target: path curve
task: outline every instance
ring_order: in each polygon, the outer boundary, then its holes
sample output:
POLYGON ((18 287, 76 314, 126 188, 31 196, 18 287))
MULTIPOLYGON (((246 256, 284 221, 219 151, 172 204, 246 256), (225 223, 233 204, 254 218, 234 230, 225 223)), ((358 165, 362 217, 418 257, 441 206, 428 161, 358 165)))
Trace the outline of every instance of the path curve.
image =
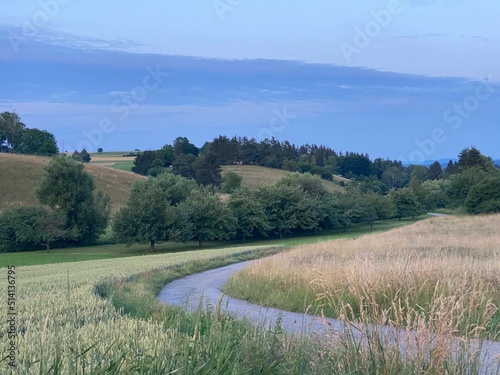
MULTIPOLYGON (((321 336, 328 330, 340 331, 347 328, 340 321, 329 318, 325 321, 320 317, 260 306, 224 295, 221 290, 232 274, 243 269, 253 262, 259 262, 254 260, 238 263, 192 275, 177 280, 165 286, 158 296, 158 300, 162 303, 182 307, 194 313, 199 307, 201 302, 203 308, 218 306, 223 310, 234 315, 239 319, 246 319, 264 328, 273 328, 278 321, 285 332, 298 334, 307 333, 316 333, 321 336)), ((483 365, 481 370, 481 374, 500 374, 500 343, 487 341, 483 345, 481 356, 483 365)), ((389 342, 394 335, 394 331, 388 328, 381 328, 389 342)), ((358 341, 361 337, 357 330, 351 330, 358 341)), ((477 343, 472 341, 470 345, 472 351, 477 343)))

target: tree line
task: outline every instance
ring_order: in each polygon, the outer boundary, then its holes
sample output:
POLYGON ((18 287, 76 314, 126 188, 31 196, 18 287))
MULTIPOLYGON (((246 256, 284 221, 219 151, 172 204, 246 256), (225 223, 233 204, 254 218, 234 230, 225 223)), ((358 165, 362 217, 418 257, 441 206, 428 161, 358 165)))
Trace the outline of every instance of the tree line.
MULTIPOLYGON (((273 186, 252 190, 240 188, 241 176, 230 172, 222 178, 222 186, 230 195, 223 199, 216 184, 200 183, 199 178, 214 179, 213 171, 200 167, 212 163, 220 168, 219 163, 212 160, 217 154, 199 150, 185 138, 176 140, 172 146, 172 168, 158 165, 155 175, 134 185, 128 203, 111 218, 109 197, 96 190, 91 176, 84 171, 82 162, 64 155, 54 156, 45 169, 45 173, 36 190, 40 205, 33 207, 21 207, 5 210, 0 217, 0 251, 22 251, 44 247, 50 251, 51 245, 80 244, 97 239, 111 223, 115 240, 122 243, 148 243, 153 252, 156 244, 167 241, 197 241, 200 246, 206 241, 217 240, 247 239, 251 237, 285 236, 305 231, 316 232, 331 229, 346 230, 355 223, 366 223, 371 226, 375 221, 393 218, 413 217, 438 208, 458 208, 470 214, 479 214, 500 212, 500 171, 491 160, 474 147, 463 149, 456 162, 450 161, 444 170, 438 162, 429 167, 410 166, 403 169, 408 181, 404 186, 390 188, 377 174, 391 175, 391 181, 398 181, 402 172, 396 164, 388 161, 388 170, 384 169, 381 159, 371 162, 371 176, 354 176, 341 192, 330 193, 325 188, 320 177, 311 173, 291 172, 273 186), (175 166, 175 162, 190 157, 199 168, 186 177, 179 171, 180 165, 175 166)), ((349 160, 350 154, 343 158, 349 160)))
POLYGON ((14 112, 4 112, 0 114, 0 152, 6 152, 24 154, 29 154, 49 156, 55 155, 59 152, 55 138, 53 134, 46 131, 33 128, 29 128, 21 121, 19 116, 14 112))
MULTIPOLYGON (((263 140, 259 142, 252 138, 220 136, 198 148, 185 137, 180 137, 158 150, 151 150, 139 152, 134 162, 133 172, 147 176, 156 176, 169 170, 175 174, 196 180, 199 184, 219 187, 222 183, 221 165, 254 165, 286 170, 290 172, 309 173, 331 181, 335 174, 353 180, 362 185, 362 189, 369 190, 385 195, 392 189, 400 189, 409 186, 412 179, 422 183, 427 181, 446 180, 468 168, 480 152, 474 146, 461 152, 471 153, 471 161, 467 162, 464 155, 459 155, 458 162, 449 161, 448 165, 443 166, 437 161, 428 167, 419 165, 404 165, 401 161, 378 158, 371 160, 369 155, 356 152, 337 152, 329 147, 308 144, 297 146, 287 141, 280 142, 273 138, 263 140)), ((495 167, 490 158, 485 157, 491 167, 495 167)))
POLYGON ((135 243, 149 243, 152 252, 156 243, 171 241, 197 241, 200 246, 207 240, 229 240, 238 238, 244 240, 254 236, 266 237, 277 234, 281 239, 287 234, 305 231, 319 231, 327 229, 340 228, 345 230, 355 223, 364 222, 372 224, 376 220, 388 219, 396 215, 405 216, 415 216, 423 212, 415 200, 402 202, 373 193, 362 193, 354 187, 349 187, 345 193, 328 193, 319 177, 308 174, 291 173, 283 178, 275 185, 253 191, 246 189, 237 189, 226 202, 222 200, 216 189, 198 184, 193 180, 170 173, 164 173, 157 177, 136 183, 127 206, 120 210, 113 220, 113 231, 118 242, 135 243))
MULTIPOLYGON (((369 176, 372 172, 372 163, 367 154, 361 154, 353 152, 338 153, 326 146, 307 145, 297 146, 287 141, 280 142, 273 138, 263 140, 259 142, 252 138, 219 136, 210 142, 206 142, 201 148, 196 147, 185 137, 178 137, 172 144, 168 144, 157 150, 150 150, 139 153, 134 162, 133 172, 144 175, 156 176, 167 168, 171 168, 175 174, 194 179, 200 184, 219 186, 222 181, 220 174, 220 166, 237 164, 262 166, 272 168, 283 169, 291 172, 310 173, 332 181, 334 173, 348 177, 361 176, 369 176)), ((394 161, 398 165, 402 165, 394 161)))
MULTIPOLYGON (((473 214, 500 212, 500 171, 493 163, 492 159, 483 155, 474 146, 461 151, 457 162, 450 162, 444 170, 438 162, 428 168, 421 166, 412 166, 405 169, 409 180, 407 184, 398 188, 386 189, 376 175, 355 178, 342 192, 331 193, 326 190, 319 176, 309 173, 290 172, 275 185, 254 190, 239 188, 241 177, 233 173, 225 174, 223 182, 234 181, 228 201, 222 201, 217 186, 198 183, 195 178, 184 177, 173 168, 158 173, 157 177, 138 182, 133 188, 129 203, 113 218, 113 231, 118 241, 129 243, 149 243, 153 252, 155 243, 167 241, 182 241, 197 240, 200 246, 204 241, 213 240, 246 239, 253 236, 265 237, 277 234, 281 238, 287 234, 308 231, 318 232, 329 229, 347 229, 355 223, 366 223, 372 226, 375 221, 393 218, 414 217, 438 208, 462 208, 467 212, 473 214)), ((197 150, 186 138, 178 138, 169 150, 173 166, 178 157, 191 155, 195 163, 204 163, 200 157, 218 158, 211 144, 205 148, 210 151, 197 150)), ((338 155, 339 160, 357 160, 361 154, 338 155)), ((381 160, 369 164, 372 172, 381 166, 381 160)), ((383 175, 385 171, 381 168, 377 171, 383 175)), ((223 158, 214 163, 219 164, 223 158)))

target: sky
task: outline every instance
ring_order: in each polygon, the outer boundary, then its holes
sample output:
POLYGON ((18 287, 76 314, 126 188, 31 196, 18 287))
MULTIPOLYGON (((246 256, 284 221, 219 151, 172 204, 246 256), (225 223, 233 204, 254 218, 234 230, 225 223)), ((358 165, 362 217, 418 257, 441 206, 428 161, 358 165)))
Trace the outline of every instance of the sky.
POLYGON ((297 144, 324 144, 338 151, 367 152, 372 158, 380 157, 412 162, 455 157, 461 149, 474 145, 486 154, 499 159, 500 43, 498 20, 500 2, 491 0, 196 0, 153 0, 140 2, 129 0, 3 0, 0 4, 0 111, 16 111, 26 125, 54 132, 61 149, 115 150, 156 149, 183 135, 199 146, 219 135, 288 140, 297 144))

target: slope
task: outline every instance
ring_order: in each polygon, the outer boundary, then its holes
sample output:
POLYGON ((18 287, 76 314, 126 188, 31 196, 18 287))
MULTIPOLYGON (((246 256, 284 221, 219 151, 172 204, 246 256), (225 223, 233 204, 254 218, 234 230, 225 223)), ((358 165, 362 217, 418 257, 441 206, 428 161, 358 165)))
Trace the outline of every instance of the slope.
MULTIPOLYGON (((35 190, 38 182, 43 175, 43 168, 49 163, 50 158, 34 156, 0 153, 0 212, 8 207, 27 206, 37 205, 38 201, 35 194, 35 190)), ((96 190, 99 190, 110 195, 113 205, 113 213, 122 207, 127 201, 133 184, 144 177, 130 173, 97 165, 90 165, 86 164, 85 169, 94 179, 96 186, 96 190)))
MULTIPOLYGON (((260 187, 270 186, 276 183, 282 178, 290 172, 284 170, 267 168, 266 167, 247 165, 227 165, 222 167, 223 174, 231 171, 241 176, 242 178, 242 186, 251 189, 257 189, 260 187)), ((343 191, 343 187, 333 182, 325 180, 322 180, 324 187, 330 192, 343 191)))

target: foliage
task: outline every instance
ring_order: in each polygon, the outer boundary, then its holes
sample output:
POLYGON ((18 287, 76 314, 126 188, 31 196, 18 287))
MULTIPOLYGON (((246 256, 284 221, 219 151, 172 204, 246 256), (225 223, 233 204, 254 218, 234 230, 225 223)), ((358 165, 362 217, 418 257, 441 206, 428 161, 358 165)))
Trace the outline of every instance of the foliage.
POLYGON ((228 205, 236 221, 236 226, 237 236, 241 237, 243 241, 247 238, 252 236, 257 233, 265 236, 271 228, 263 205, 256 196, 256 194, 246 190, 239 190, 234 192, 229 201, 228 205))
POLYGON ((140 152, 138 153, 134 161, 134 165, 132 169, 133 172, 141 175, 147 175, 149 170, 152 166, 153 162, 159 158, 158 151, 152 151, 146 150, 148 151, 140 152))
POLYGON ((500 212, 500 176, 486 178, 472 187, 469 192, 464 203, 467 212, 471 214, 488 214, 500 212))
POLYGON ((22 133, 21 142, 17 150, 19 153, 26 154, 40 155, 49 156, 56 155, 58 152, 57 144, 54 135, 48 132, 34 128, 32 129, 25 129, 22 133))
POLYGON ((190 154, 182 154, 176 157, 175 161, 172 164, 174 174, 190 179, 196 179, 196 171, 195 164, 198 158, 194 155, 189 153, 190 154))
POLYGON ((43 207, 19 207, 6 210, 0 217, 0 248, 9 251, 32 249, 37 247, 37 245, 44 245, 49 252, 51 243, 63 240, 68 239, 68 233, 65 229, 65 216, 61 213, 49 210, 43 207))
POLYGON ((345 157, 340 158, 339 167, 341 175, 346 175, 350 173, 356 176, 369 176, 371 173, 371 168, 372 164, 368 156, 360 154, 354 153, 346 153, 345 157))
POLYGON ((428 211, 447 207, 449 203, 449 199, 447 194, 450 184, 450 180, 428 180, 421 184, 423 199, 419 201, 425 208, 428 211))
POLYGON ((222 193, 231 194, 236 190, 240 188, 243 178, 235 172, 230 171, 226 173, 225 173, 223 177, 223 182, 221 188, 222 193))
POLYGON ((459 157, 458 164, 459 170, 464 171, 470 168, 480 168, 487 171, 492 169, 494 167, 492 159, 485 156, 475 147, 469 147, 471 148, 466 148, 460 152, 459 157))
POLYGON ((465 169, 462 173, 452 175, 450 179, 450 185, 447 193, 450 199, 451 203, 453 207, 458 207, 463 205, 471 189, 480 182, 489 177, 490 174, 481 167, 477 166, 465 169))
POLYGON ((62 156, 53 158, 45 168, 45 173, 36 191, 37 197, 41 203, 48 206, 53 210, 62 214, 66 217, 66 229, 70 234, 70 238, 77 242, 82 242, 96 239, 103 232, 107 226, 110 214, 110 197, 102 194, 94 195, 95 186, 92 177, 84 171, 82 164, 62 156))
POLYGON ((20 121, 20 117, 15 113, 4 112, 0 114, 0 152, 6 151, 9 152, 16 152, 20 145, 22 141, 22 135, 25 129, 26 129, 26 125, 20 121))
POLYGON ((185 201, 181 202, 178 207, 178 210, 184 219, 182 231, 183 233, 182 237, 187 240, 192 239, 198 241, 200 248, 205 241, 220 239, 233 239, 236 232, 236 220, 227 205, 221 202, 218 196, 211 188, 201 187, 192 191, 185 201))
POLYGON ((151 252, 155 251, 155 244, 174 239, 179 239, 180 216, 176 206, 187 198, 196 185, 193 181, 171 174, 163 174, 155 178, 137 182, 133 187, 128 204, 117 213, 113 220, 113 229, 116 240, 125 242, 129 245, 135 243, 149 243, 151 252))
POLYGON ((281 239, 284 234, 297 230, 303 230, 318 229, 325 216, 325 212, 320 207, 318 200, 306 194, 304 190, 297 186, 293 186, 285 184, 277 184, 275 186, 263 189, 258 192, 258 198, 262 201, 267 216, 273 232, 278 233, 281 239))
POLYGON ((85 163, 89 163, 91 160, 92 159, 90 155, 84 147, 81 152, 75 151, 74 152, 72 155, 72 159, 73 159, 77 161, 85 163))
POLYGON ((203 155, 199 156, 194 164, 195 175, 195 179, 199 185, 219 187, 222 183, 221 170, 220 166, 215 155, 210 153, 203 155))
POLYGON ((199 155, 199 149, 193 144, 189 142, 188 138, 184 137, 179 137, 174 140, 173 145, 173 151, 176 157, 178 157, 182 155, 192 155, 196 157, 199 155))
POLYGON ((391 193, 391 197, 395 206, 396 212, 396 217, 400 220, 404 217, 414 217, 419 215, 425 213, 425 211, 415 195, 412 190, 408 188, 403 189, 394 191, 391 193))
POLYGON ((0 152, 7 152, 51 156, 58 153, 57 144, 54 135, 48 132, 34 128, 33 129, 27 128, 25 124, 21 122, 20 118, 16 113, 4 112, 0 114, 0 152))
POLYGON ((313 176, 312 174, 308 173, 303 174, 299 173, 290 173, 281 179, 277 184, 279 186, 287 186, 296 187, 303 190, 308 196, 316 198, 322 198, 328 193, 323 184, 318 176, 313 176))
POLYGON ((428 179, 431 180, 437 180, 441 177, 443 170, 441 164, 437 161, 436 161, 430 165, 428 172, 428 179))

